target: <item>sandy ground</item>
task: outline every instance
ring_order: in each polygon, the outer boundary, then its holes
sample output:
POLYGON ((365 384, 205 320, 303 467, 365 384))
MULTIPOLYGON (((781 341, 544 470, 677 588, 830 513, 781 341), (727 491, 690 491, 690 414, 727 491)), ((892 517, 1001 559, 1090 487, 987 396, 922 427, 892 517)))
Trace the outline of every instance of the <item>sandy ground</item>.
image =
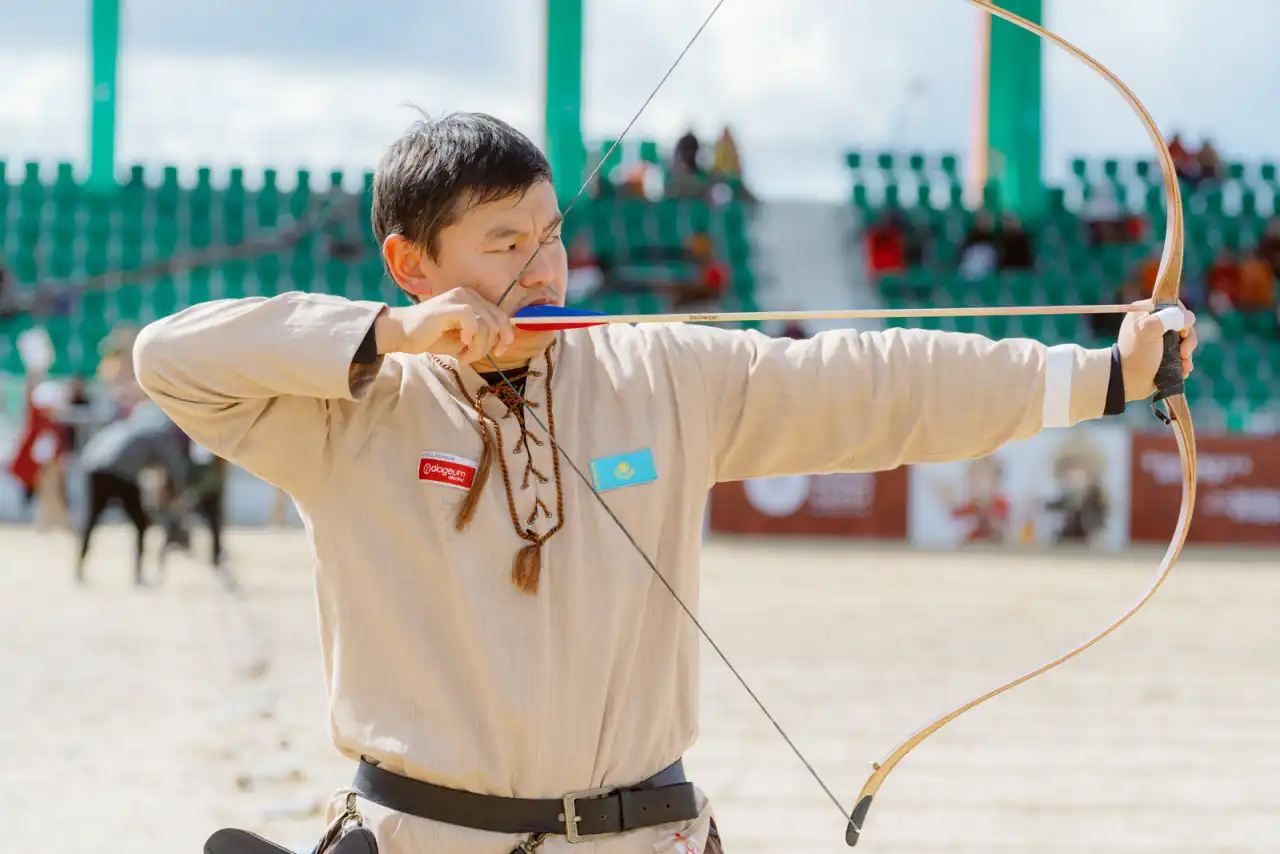
MULTIPOLYGON (((238 603, 192 558, 174 559, 164 587, 135 591, 129 580, 129 534, 115 526, 96 542, 86 589, 70 583, 70 539, 17 528, 0 529, 0 812, 4 852, 196 854, 211 831, 225 824, 246 827, 305 851, 319 834, 319 805, 352 769, 328 744, 306 541, 300 533, 232 531, 228 547, 249 596, 238 603), (255 678, 251 673, 256 653, 264 651, 270 668, 255 678)), ((959 718, 913 753, 882 788, 859 850, 871 854, 1121 852, 1280 852, 1280 556, 1218 553, 1186 556, 1155 600, 1129 625, 1078 659, 959 718)), ((1157 563, 1155 551, 1121 556, 930 554, 850 543, 718 542, 706 547, 705 625, 844 803, 850 806, 870 766, 919 725, 994 685, 1047 660, 1109 622, 1134 600, 1157 563)), ((691 773, 714 799, 729 854, 843 851, 843 819, 721 663, 706 651, 702 739, 687 760, 691 773)))

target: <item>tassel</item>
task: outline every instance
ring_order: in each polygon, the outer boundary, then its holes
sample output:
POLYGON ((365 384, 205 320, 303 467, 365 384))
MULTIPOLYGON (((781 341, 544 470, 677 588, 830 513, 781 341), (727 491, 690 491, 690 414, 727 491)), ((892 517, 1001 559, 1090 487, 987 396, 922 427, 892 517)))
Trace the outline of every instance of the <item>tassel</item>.
POLYGON ((530 594, 536 594, 538 587, 541 568, 541 543, 533 543, 522 548, 517 552, 513 561, 512 572, 512 580, 516 587, 523 592, 530 594))
POLYGON ((472 484, 459 510, 455 524, 456 530, 461 531, 470 523, 476 511, 480 496, 487 481, 492 467, 493 449, 493 442, 485 425, 481 421, 480 428, 483 438, 483 451, 472 484))

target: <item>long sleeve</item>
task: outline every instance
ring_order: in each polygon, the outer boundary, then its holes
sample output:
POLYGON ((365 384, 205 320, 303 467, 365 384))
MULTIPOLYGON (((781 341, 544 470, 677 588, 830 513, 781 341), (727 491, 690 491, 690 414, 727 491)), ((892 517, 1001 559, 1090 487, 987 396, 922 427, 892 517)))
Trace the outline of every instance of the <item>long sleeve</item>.
POLYGON ((905 464, 978 458, 1009 442, 1033 435, 1045 427, 1065 426, 1102 415, 1110 371, 1110 352, 1067 345, 1052 347, 1025 338, 994 341, 978 335, 897 329, 880 332, 829 331, 806 340, 772 339, 758 333, 742 333, 706 328, 683 337, 694 354, 707 402, 716 481, 794 474, 885 470, 905 464))
POLYGON ((329 400, 358 400, 368 385, 363 379, 377 372, 382 360, 360 369, 363 377, 353 375, 352 358, 384 304, 376 302, 355 302, 332 296, 292 292, 273 297, 205 302, 149 324, 138 336, 134 350, 135 371, 142 388, 195 442, 289 492, 304 489, 322 475, 323 452, 329 439, 329 400))

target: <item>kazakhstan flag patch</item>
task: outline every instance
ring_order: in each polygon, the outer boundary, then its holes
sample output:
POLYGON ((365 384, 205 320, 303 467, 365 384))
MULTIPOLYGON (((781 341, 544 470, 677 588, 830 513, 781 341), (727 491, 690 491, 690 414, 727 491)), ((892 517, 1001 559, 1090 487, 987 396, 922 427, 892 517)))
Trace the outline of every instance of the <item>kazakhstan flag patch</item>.
POLYGON ((624 487, 654 482, 658 477, 652 453, 649 448, 593 460, 589 465, 594 487, 598 493, 624 487))

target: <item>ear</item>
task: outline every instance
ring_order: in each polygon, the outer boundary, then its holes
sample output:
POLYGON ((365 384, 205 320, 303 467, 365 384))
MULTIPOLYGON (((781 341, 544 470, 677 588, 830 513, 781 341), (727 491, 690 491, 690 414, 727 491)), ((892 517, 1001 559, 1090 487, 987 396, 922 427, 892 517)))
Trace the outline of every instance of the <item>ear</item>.
POLYGON ((406 292, 422 298, 428 298, 433 295, 433 284, 428 269, 431 263, 423 251, 404 235, 392 234, 386 238, 382 247, 382 255, 389 273, 396 284, 406 292))

